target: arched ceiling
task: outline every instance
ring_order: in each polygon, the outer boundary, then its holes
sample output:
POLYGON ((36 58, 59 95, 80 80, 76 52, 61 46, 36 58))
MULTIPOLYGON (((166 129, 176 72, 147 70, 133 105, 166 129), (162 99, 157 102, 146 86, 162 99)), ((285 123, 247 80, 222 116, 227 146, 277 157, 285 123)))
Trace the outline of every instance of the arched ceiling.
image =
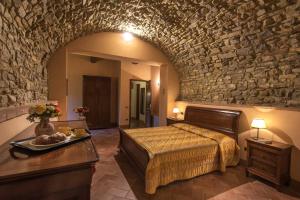
MULTIPOLYGON (((21 84, 16 86, 17 94, 7 90, 7 94, 12 93, 11 100, 8 95, 8 104, 13 103, 16 97, 20 103, 45 98, 47 92, 46 79, 47 74, 45 67, 49 58, 56 49, 77 38, 88 34, 105 31, 129 31, 158 47, 169 57, 179 73, 181 82, 181 95, 183 99, 205 101, 211 102, 216 100, 229 103, 280 104, 286 104, 288 100, 292 100, 292 94, 295 90, 295 82, 299 75, 292 75, 282 88, 286 90, 266 91, 271 96, 285 97, 285 99, 266 99, 264 94, 262 100, 257 102, 252 99, 249 90, 243 99, 235 98, 241 96, 244 88, 255 87, 259 84, 267 84, 274 77, 278 80, 279 75, 285 75, 292 74, 276 68, 277 63, 268 65, 273 72, 267 70, 262 78, 268 79, 263 83, 259 83, 259 78, 250 75, 251 81, 245 86, 239 81, 229 81, 234 78, 225 70, 238 71, 245 77, 245 68, 252 68, 263 59, 261 55, 270 54, 279 48, 283 49, 292 47, 285 44, 290 41, 285 33, 282 40, 272 40, 284 32, 284 20, 295 20, 287 23, 299 24, 299 2, 295 1, 263 0, 242 1, 238 0, 181 0, 175 1, 169 0, 64 0, 4 0, 0 2, 1 47, 5 53, 1 54, 1 63, 4 68, 11 68, 19 74, 12 73, 19 82, 26 82, 25 87, 21 84), (219 88, 225 87, 223 81, 219 86, 217 83, 221 76, 229 76, 223 96, 217 94, 221 92, 219 88), (211 77, 213 74, 213 78, 209 80, 212 84, 207 84, 203 77, 211 77), (265 28, 275 23, 279 24, 278 27, 265 28), (235 94, 231 94, 232 90, 236 90, 240 88, 235 94), (36 89, 31 89, 35 85, 39 85, 36 89), (288 8, 290 15, 285 13, 288 8), (276 75, 268 75, 272 72, 276 75), (265 14, 270 13, 270 17, 265 14)), ((294 46, 299 44, 299 35, 291 37, 297 40, 294 46)), ((290 35, 294 33, 294 29, 286 28, 290 35)), ((258 89, 252 96, 256 97, 262 90, 258 89)), ((288 68, 292 71, 295 67, 296 61, 288 68)), ((10 84, 9 80, 5 80, 5 84, 10 84)))
MULTIPOLYGON (((196 28, 203 26, 203 23, 207 23, 207 18, 217 16, 217 7, 221 6, 222 1, 212 1, 212 3, 207 3, 204 1, 192 0, 170 1, 144 0, 102 0, 46 1, 23 1, 19 0, 17 1, 4 1, 4 7, 9 11, 4 13, 4 18, 13 23, 12 25, 27 38, 34 41, 36 47, 47 53, 52 52, 62 45, 79 37, 92 33, 107 31, 129 31, 159 47, 169 56, 174 63, 180 65, 181 56, 186 56, 189 48, 197 45, 196 49, 201 49, 201 45, 205 38, 199 37, 201 29, 196 28)), ((223 3, 230 5, 230 2, 223 1, 223 3)))

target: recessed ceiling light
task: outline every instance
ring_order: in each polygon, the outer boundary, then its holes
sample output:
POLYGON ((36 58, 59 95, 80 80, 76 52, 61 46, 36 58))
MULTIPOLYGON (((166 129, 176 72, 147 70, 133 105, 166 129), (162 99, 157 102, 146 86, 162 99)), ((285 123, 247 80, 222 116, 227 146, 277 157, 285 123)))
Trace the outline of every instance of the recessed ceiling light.
POLYGON ((127 42, 129 42, 133 40, 133 35, 132 34, 128 32, 124 32, 123 35, 123 39, 127 42))

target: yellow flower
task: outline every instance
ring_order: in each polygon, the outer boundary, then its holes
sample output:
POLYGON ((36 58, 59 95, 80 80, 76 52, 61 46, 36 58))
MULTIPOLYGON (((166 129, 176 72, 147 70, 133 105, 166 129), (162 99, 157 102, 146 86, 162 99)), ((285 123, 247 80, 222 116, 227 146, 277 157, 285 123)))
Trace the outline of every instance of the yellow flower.
POLYGON ((39 115, 43 114, 46 110, 46 105, 36 105, 35 110, 38 115, 39 115))

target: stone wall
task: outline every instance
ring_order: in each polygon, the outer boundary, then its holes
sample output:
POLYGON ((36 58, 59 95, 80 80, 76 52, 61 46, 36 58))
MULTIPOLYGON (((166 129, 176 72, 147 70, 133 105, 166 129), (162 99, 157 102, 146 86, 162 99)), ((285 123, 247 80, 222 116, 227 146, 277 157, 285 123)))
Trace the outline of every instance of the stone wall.
POLYGON ((190 45, 190 50, 182 54, 180 62, 186 66, 179 69, 181 77, 181 94, 182 99, 186 100, 203 102, 264 105, 281 106, 293 106, 300 107, 300 59, 299 55, 300 49, 300 25, 299 21, 300 13, 299 0, 297 5, 291 1, 262 1, 250 1, 236 5, 224 4, 218 6, 215 10, 211 9, 208 11, 201 23, 198 21, 194 28, 199 32, 199 47, 194 48, 195 44, 190 45))
POLYGON ((47 62, 55 50, 78 37, 97 32, 106 31, 129 31, 158 47, 168 56, 177 69, 181 79, 180 99, 207 102, 290 106, 300 107, 299 30, 299 0, 216 0, 212 1, 186 0, 175 1, 137 0, 126 1, 118 0, 83 0, 63 1, 41 0, 1 0, 0 8, 0 107, 21 105, 47 99, 47 62))

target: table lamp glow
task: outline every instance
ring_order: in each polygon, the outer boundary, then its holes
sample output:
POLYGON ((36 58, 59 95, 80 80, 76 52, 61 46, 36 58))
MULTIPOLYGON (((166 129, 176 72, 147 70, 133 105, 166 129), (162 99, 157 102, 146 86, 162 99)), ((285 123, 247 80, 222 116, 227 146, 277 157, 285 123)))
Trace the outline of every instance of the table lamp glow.
POLYGON ((252 139, 258 140, 259 138, 259 129, 263 129, 267 128, 266 124, 264 120, 265 119, 260 119, 256 118, 255 120, 254 118, 251 124, 252 129, 253 128, 257 128, 257 136, 254 138, 252 139))
POLYGON ((173 109, 173 113, 175 114, 175 118, 178 119, 178 113, 180 113, 180 112, 179 108, 175 107, 173 109))

